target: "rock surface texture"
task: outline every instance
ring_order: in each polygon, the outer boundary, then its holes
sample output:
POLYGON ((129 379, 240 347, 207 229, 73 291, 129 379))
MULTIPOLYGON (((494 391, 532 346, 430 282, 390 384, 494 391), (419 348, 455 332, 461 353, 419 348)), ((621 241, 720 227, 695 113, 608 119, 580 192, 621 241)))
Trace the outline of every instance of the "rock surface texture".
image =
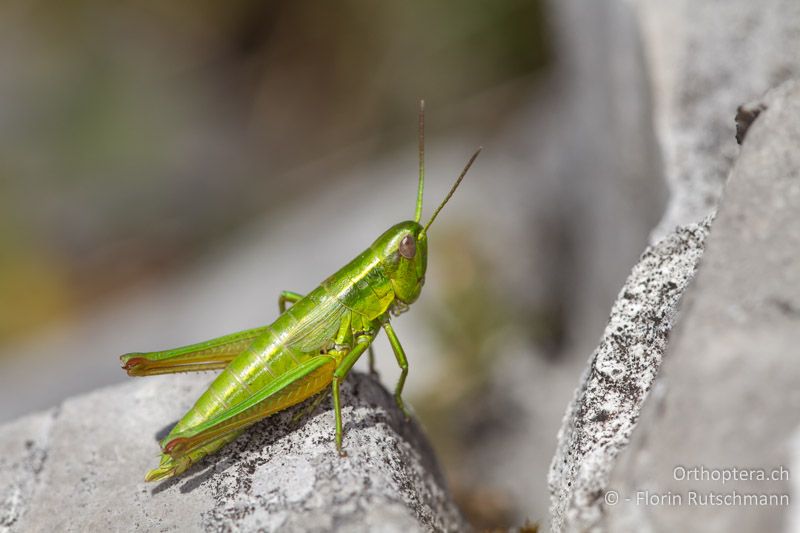
MULTIPOLYGON (((656 128, 664 159, 664 175, 672 194, 666 213, 652 235, 650 247, 632 273, 613 308, 609 324, 596 351, 592 355, 564 419, 549 476, 552 527, 556 531, 605 530, 603 497, 620 454, 626 449, 650 388, 658 385, 656 379, 682 296, 703 255, 705 235, 737 155, 735 115, 738 107, 784 81, 800 75, 800 3, 781 0, 754 3, 743 0, 732 1, 641 0, 634 3, 638 11, 652 80, 656 128), (688 232, 693 238, 689 247, 675 244, 685 240, 688 232)), ((772 140, 763 139, 770 133, 759 133, 765 146, 775 142, 773 155, 789 164, 778 148, 788 146, 785 131, 776 131, 772 140)), ((751 215, 748 223, 765 228, 782 219, 771 216, 769 204, 763 204, 760 218, 751 215)), ((746 278, 760 273, 734 260, 724 266, 746 278)), ((757 142, 750 139, 767 109, 753 121, 744 144, 757 142)), ((783 166, 764 167, 763 181, 770 171, 775 181, 783 166)), ((796 260, 786 258, 782 268, 798 270, 796 260)), ((736 248, 735 233, 730 233, 731 246, 736 248)), ((794 307, 784 303, 782 308, 790 314, 794 307)), ((762 181, 765 190, 778 184, 762 181)), ((729 224, 729 216, 713 225, 729 224)), ((766 202, 771 198, 766 192, 759 197, 766 202)), ((695 360, 702 352, 694 346, 695 360)), ((658 414, 648 410, 647 416, 655 418, 658 414)), ((769 253, 765 244, 760 253, 769 253)))
POLYGON ((792 475, 792 452, 800 426, 800 271, 800 119, 800 82, 790 82, 769 93, 763 101, 765 109, 751 125, 730 178, 696 281, 687 295, 686 310, 676 330, 659 381, 660 388, 643 409, 639 426, 609 485, 623 496, 618 505, 607 507, 609 531, 782 531, 789 523, 789 505, 724 505, 689 505, 690 493, 792 495, 789 476, 774 480, 691 480, 673 472, 676 467, 763 469, 768 472, 783 468, 792 475), (683 505, 636 505, 638 493, 682 495, 683 505))
POLYGON ((636 0, 652 85, 656 128, 663 155, 664 176, 671 191, 671 199, 664 217, 654 232, 654 239, 662 238, 679 225, 697 222, 714 212, 732 165, 738 155, 734 119, 738 106, 761 96, 770 89, 789 79, 800 76, 800 3, 792 0, 767 0, 756 2, 745 0, 636 0))
POLYGON ((582 383, 567 411, 558 439, 559 444, 552 464, 548 481, 553 499, 551 510, 552 525, 555 530, 584 528, 597 523, 602 518, 602 496, 617 455, 627 444, 638 419, 641 406, 652 386, 659 369, 680 297, 694 274, 708 230, 708 223, 684 227, 646 251, 626 282, 611 312, 611 318, 599 346, 592 356, 582 379, 582 383))
POLYGON ((0 428, 0 531, 111 531, 115 530, 298 531, 463 531, 466 527, 450 499, 430 447, 415 422, 405 422, 385 389, 367 375, 353 373, 342 389, 346 458, 339 457, 333 442, 333 416, 328 399, 308 418, 293 423, 294 408, 257 425, 221 452, 206 459, 182 477, 157 484, 144 484, 143 475, 157 463, 157 437, 181 416, 208 383, 208 376, 185 375, 143 379, 70 399, 57 408, 17 420, 0 428))

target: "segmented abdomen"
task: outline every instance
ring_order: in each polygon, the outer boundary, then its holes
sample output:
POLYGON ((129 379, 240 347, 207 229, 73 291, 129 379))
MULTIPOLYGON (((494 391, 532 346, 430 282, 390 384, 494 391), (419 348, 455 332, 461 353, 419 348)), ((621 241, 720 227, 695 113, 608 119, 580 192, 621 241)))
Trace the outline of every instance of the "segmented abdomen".
MULTIPOLYGON (((170 433, 170 436, 191 428, 238 404, 286 373, 314 357, 320 357, 321 353, 331 346, 342 322, 351 311, 317 289, 284 313, 246 350, 232 361, 217 377, 170 433)), ((290 385, 259 404, 259 410, 264 410, 263 417, 300 402, 319 391, 330 382, 335 364, 333 360, 331 364, 323 365, 304 379, 290 385)))

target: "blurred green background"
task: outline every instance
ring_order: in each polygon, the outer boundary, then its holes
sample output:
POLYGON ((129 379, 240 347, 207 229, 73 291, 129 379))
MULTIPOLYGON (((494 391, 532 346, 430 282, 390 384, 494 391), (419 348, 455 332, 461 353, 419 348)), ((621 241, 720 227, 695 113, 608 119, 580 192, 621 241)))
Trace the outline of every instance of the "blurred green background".
MULTIPOLYGON (((309 209, 308 196, 336 190, 354 167, 403 150, 413 162, 418 98, 425 97, 429 108, 428 135, 432 140, 470 131, 478 140, 489 140, 509 122, 555 60, 545 6, 537 0, 410 2, 339 1, 129 2, 74 1, 11 1, 0 4, 0 303, 0 359, 27 358, 30 364, 20 371, 11 360, 0 372, 19 389, 50 389, 60 374, 52 361, 58 359, 79 375, 40 402, 5 405, 5 416, 15 415, 124 375, 116 369, 98 371, 96 361, 116 367, 116 353, 88 354, 106 349, 92 340, 95 328, 107 328, 93 316, 118 308, 149 288, 174 279, 226 246, 256 221, 275 212, 300 214, 309 209), (46 341, 52 327, 73 345, 61 351, 62 340, 46 341)), ((439 352, 438 367, 455 371, 449 383, 417 394, 419 410, 428 426, 457 429, 450 415, 468 395, 481 393, 486 380, 480 330, 507 322, 512 313, 477 282, 493 273, 467 228, 447 230, 443 222, 441 280, 445 299, 420 317, 431 325, 439 352)), ((396 199, 382 197, 380 180, 403 180, 410 194, 401 201, 412 209, 415 163, 402 176, 388 171, 373 175, 364 197, 341 209, 380 208, 396 199)), ((512 521, 511 503, 493 502, 471 511, 471 489, 455 488, 468 513, 478 525, 500 525, 512 521)), ((459 469, 458 434, 445 430, 432 432, 448 469, 459 469)), ((348 241, 348 227, 334 222, 317 230, 332 240, 348 241)), ((447 174, 428 177, 445 188, 461 167, 448 165, 447 174)), ((144 338, 134 346, 120 340, 120 351, 157 347, 144 338)), ((280 279, 264 279, 265 293, 287 288, 280 279)), ((368 244, 361 239, 344 247, 344 256, 368 244)), ((264 304, 264 323, 274 317, 274 303, 264 304)), ((460 145, 459 166, 475 145, 460 145)), ((293 246, 303 255, 307 244, 300 236, 293 246)), ((396 220, 386 218, 384 227, 369 228, 374 236, 396 220)), ((130 311, 129 323, 150 319, 130 311)), ((340 265, 329 260, 322 266, 331 272, 340 265)), ((305 279, 305 288, 320 280, 305 279)))
POLYGON ((68 315, 125 286, 178 267, 259 214, 280 205, 301 205, 307 189, 335 186, 328 178, 355 158, 369 159, 414 136, 416 99, 425 97, 436 116, 432 129, 495 125, 512 112, 521 87, 467 117, 448 115, 454 104, 496 86, 528 78, 553 59, 543 7, 538 1, 334 2, 304 1, 287 2, 263 1, 207 2, 4 2, 0 9, 0 249, 0 326, 0 342, 30 333, 50 320, 68 315), (275 179, 289 170, 325 157, 340 168, 319 169, 288 182, 275 179))

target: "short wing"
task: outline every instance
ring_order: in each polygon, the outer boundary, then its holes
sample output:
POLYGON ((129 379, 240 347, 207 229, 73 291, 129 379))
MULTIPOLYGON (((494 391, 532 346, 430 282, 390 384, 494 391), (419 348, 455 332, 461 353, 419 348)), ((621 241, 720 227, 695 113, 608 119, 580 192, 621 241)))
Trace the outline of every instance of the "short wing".
POLYGON ((263 418, 302 401, 317 393, 330 383, 336 364, 335 360, 327 355, 320 355, 303 363, 296 368, 282 375, 243 401, 221 412, 212 418, 202 423, 170 436, 162 442, 163 452, 174 457, 180 457, 225 435, 250 425, 263 418))
POLYGON ((221 369, 226 367, 231 360, 250 346, 254 340, 268 331, 269 325, 223 336, 207 341, 165 351, 126 354, 120 357, 122 367, 131 376, 146 376, 171 373, 221 369))

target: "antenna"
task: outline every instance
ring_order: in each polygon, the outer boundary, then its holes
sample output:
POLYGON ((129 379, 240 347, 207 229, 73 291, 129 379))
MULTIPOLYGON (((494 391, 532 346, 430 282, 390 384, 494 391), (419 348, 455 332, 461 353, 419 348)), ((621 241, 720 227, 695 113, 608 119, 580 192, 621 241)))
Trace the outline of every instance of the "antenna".
POLYGON ((424 184, 424 99, 421 99, 419 103, 419 173, 418 190, 415 215, 414 221, 419 223, 422 211, 424 184))
POLYGON ((440 205, 437 207, 429 221, 420 233, 421 234, 425 234, 435 219, 438 214, 444 206, 450 199, 458 187, 482 149, 480 146, 471 157, 452 187, 440 205))

